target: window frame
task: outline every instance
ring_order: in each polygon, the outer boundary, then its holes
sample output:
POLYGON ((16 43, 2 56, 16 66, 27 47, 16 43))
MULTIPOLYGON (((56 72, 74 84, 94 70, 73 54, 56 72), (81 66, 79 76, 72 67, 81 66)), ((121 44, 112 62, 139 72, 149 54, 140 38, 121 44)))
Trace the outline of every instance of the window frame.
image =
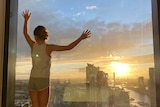
POLYGON ((160 105, 160 95, 159 97, 160 93, 160 77, 159 79, 160 75, 160 1, 158 0, 152 0, 152 18, 153 32, 153 36, 154 52, 154 56, 155 72, 155 81, 156 97, 156 103, 157 107, 159 107, 160 105))
POLYGON ((0 17, 0 27, 1 25, 0 29, 0 33, 1 37, 0 42, 0 51, 1 49, 0 58, 0 93, 1 91, 0 96, 0 106, 2 103, 2 87, 3 75, 2 77, 3 73, 2 75, 3 71, 2 73, 3 69, 3 55, 4 41, 4 31, 5 27, 4 29, 5 25, 5 21, 4 23, 5 19, 5 3, 7 2, 3 1, 0 1, 0 8, 1 6, 0 15, 3 17, 0 17))
POLYGON ((4 53, 3 60, 3 71, 2 92, 2 107, 12 107, 14 105, 15 87, 15 71, 16 57, 16 53, 17 35, 17 28, 18 10, 18 0, 6 0, 5 16, 5 20, 4 41, 4 46, 3 55, 4 53))

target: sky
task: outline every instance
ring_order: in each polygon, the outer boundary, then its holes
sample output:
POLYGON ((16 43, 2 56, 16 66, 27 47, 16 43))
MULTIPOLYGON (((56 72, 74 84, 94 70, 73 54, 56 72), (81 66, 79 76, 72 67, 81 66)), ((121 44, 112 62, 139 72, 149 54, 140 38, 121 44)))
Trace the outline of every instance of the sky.
POLYGON ((87 63, 94 64, 94 66, 99 67, 101 71, 108 72, 110 76, 115 72, 118 78, 136 78, 140 76, 145 76, 145 78, 148 78, 148 72, 150 67, 154 67, 153 54, 153 37, 152 33, 151 0, 33 0, 19 0, 18 13, 18 29, 17 52, 16 75, 16 79, 28 79, 30 73, 31 67, 30 49, 27 43, 24 38, 23 33, 23 24, 24 20, 21 14, 25 9, 29 9, 31 13, 31 17, 29 21, 29 32, 33 40, 34 39, 33 32, 34 28, 38 25, 42 25, 46 27, 49 32, 49 40, 47 41, 49 44, 66 45, 72 42, 79 37, 84 30, 88 29, 92 31, 91 37, 86 39, 82 41, 73 49, 68 51, 60 52, 53 52, 52 57, 51 78, 56 79, 85 79, 85 68, 87 67, 87 63), (126 69, 125 74, 121 74, 126 69), (123 66, 124 67, 123 71, 122 70, 123 66), (115 71, 118 68, 119 70, 115 71))

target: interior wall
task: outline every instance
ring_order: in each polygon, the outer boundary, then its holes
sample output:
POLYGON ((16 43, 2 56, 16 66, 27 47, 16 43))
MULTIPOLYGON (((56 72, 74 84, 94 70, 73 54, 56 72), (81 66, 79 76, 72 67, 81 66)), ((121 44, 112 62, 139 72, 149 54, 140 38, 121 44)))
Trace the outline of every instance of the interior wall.
POLYGON ((2 87, 3 75, 2 77, 3 73, 3 52, 4 48, 3 50, 4 46, 4 36, 5 22, 5 7, 6 1, 4 0, 0 0, 0 8, 1 6, 0 13, 0 107, 2 104, 2 87))

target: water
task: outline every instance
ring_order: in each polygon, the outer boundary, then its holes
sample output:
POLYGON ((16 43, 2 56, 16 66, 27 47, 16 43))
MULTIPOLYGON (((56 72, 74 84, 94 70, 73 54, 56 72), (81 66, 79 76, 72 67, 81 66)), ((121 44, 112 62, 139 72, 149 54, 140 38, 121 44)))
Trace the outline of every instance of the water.
POLYGON ((126 89, 125 90, 129 92, 129 94, 130 98, 134 99, 130 101, 131 106, 132 105, 135 105, 135 107, 137 106, 138 107, 151 107, 150 99, 147 95, 143 94, 141 94, 132 90, 126 89), (141 105, 137 103, 141 103, 139 102, 144 103, 146 104, 142 105, 141 105))

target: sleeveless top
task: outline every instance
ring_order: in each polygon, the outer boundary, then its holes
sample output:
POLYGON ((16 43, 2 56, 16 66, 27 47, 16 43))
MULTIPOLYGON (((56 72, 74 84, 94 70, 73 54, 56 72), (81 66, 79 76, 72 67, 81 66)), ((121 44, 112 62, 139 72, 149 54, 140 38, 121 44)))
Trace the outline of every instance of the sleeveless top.
POLYGON ((32 61, 32 66, 31 73, 30 77, 35 78, 49 78, 50 76, 51 59, 51 57, 46 54, 46 48, 47 44, 43 44, 39 45, 36 43, 34 43, 31 53, 32 61))

